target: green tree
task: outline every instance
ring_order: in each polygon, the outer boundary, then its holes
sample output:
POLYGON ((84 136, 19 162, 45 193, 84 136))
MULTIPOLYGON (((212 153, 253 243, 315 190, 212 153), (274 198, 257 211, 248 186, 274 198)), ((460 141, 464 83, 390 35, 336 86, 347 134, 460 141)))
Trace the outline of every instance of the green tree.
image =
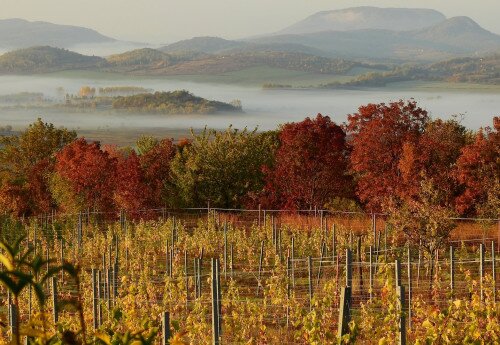
POLYGON ((51 207, 52 201, 48 187, 49 175, 53 165, 55 153, 76 138, 76 133, 63 128, 56 128, 53 124, 45 123, 39 119, 18 135, 0 136, 0 206, 8 212, 16 214, 46 212, 51 207))
POLYGON ((178 152, 172 163, 171 169, 174 183, 182 203, 187 206, 198 206, 210 202, 211 205, 221 207, 240 207, 252 200, 254 195, 260 192, 264 186, 262 166, 272 164, 276 143, 276 137, 273 132, 259 133, 245 129, 241 131, 229 127, 226 131, 205 130, 197 136, 192 131, 192 141, 178 152))

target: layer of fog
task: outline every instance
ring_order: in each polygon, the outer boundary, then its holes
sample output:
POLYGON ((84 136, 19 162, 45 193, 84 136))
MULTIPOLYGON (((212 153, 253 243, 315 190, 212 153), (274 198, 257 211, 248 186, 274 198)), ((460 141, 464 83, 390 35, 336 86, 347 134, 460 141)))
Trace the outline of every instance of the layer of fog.
POLYGON ((20 129, 40 117, 59 126, 85 130, 100 129, 167 128, 171 129, 200 128, 207 126, 211 128, 225 128, 231 124, 238 128, 248 127, 252 128, 257 127, 262 130, 273 129, 282 123, 301 120, 307 116, 314 116, 318 113, 331 116, 333 120, 339 123, 346 121, 346 115, 355 112, 358 106, 373 102, 388 102, 396 100, 413 98, 434 117, 446 119, 462 113, 464 125, 472 129, 491 125, 492 117, 499 114, 500 94, 492 92, 480 92, 446 91, 430 92, 388 89, 359 91, 345 90, 315 90, 303 91, 262 90, 258 88, 198 83, 184 81, 137 77, 82 77, 54 75, 44 76, 0 76, 0 95, 22 92, 41 92, 50 97, 58 97, 57 87, 63 87, 65 93, 76 93, 82 85, 89 85, 97 88, 109 86, 139 86, 156 90, 171 90, 186 89, 201 97, 228 102, 235 99, 241 99, 245 113, 240 114, 186 115, 159 115, 107 112, 75 112, 56 110, 39 110, 27 109, 12 111, 0 110, 0 125, 9 125, 20 129))

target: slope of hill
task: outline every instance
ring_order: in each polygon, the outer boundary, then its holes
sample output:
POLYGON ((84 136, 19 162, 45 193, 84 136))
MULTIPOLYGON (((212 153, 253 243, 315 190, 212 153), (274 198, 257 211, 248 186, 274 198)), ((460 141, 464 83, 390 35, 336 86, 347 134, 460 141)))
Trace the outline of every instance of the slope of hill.
POLYGON ((369 73, 361 75, 351 81, 342 83, 338 82, 322 85, 319 87, 334 88, 380 87, 383 87, 390 83, 399 82, 420 80, 427 81, 433 81, 456 82, 480 84, 500 85, 500 54, 476 58, 459 58, 432 64, 425 66, 419 65, 415 66, 397 67, 393 71, 381 73, 369 73))
POLYGON ((385 8, 367 7, 356 7, 339 10, 318 12, 295 24, 276 33, 279 34, 301 34, 325 31, 345 31, 369 29, 377 29, 399 31, 403 31, 419 29, 434 25, 446 19, 444 15, 438 11, 427 9, 385 8))
POLYGON ((500 35, 497 35, 484 29, 477 23, 468 17, 453 17, 433 26, 412 33, 413 38, 427 41, 448 46, 452 46, 461 49, 467 52, 472 52, 476 51, 484 52, 493 51, 500 48, 500 35))
POLYGON ((384 70, 385 66, 373 66, 342 59, 331 59, 303 53, 266 51, 247 51, 213 55, 203 55, 190 58, 166 54, 158 51, 141 49, 143 50, 129 52, 108 58, 109 69, 116 71, 125 66, 127 70, 138 74, 159 75, 208 75, 221 74, 260 66, 319 74, 344 74, 356 67, 364 67, 384 70))
POLYGON ((113 55, 107 58, 110 67, 123 67, 127 69, 132 69, 159 68, 166 67, 172 65, 175 61, 172 57, 158 50, 147 48, 143 48, 130 51, 120 54, 113 55))
POLYGON ((227 40, 222 38, 216 37, 196 37, 189 39, 176 42, 166 46, 159 49, 160 50, 167 53, 174 52, 187 52, 210 53, 215 53, 220 52, 225 50, 237 48, 245 45, 245 43, 237 41, 227 40))
POLYGON ((63 48, 71 47, 78 44, 82 44, 114 42, 115 40, 109 37, 103 35, 94 30, 82 27, 65 25, 59 25, 40 21, 32 22, 21 19, 6 19, 0 21, 0 47, 12 49, 25 48, 33 46, 48 45, 63 48))
POLYGON ((251 40, 251 42, 262 44, 272 44, 277 43, 282 44, 291 43, 298 44, 322 51, 333 57, 341 57, 349 59, 387 59, 403 61, 436 61, 474 54, 484 54, 500 51, 500 36, 483 29, 470 18, 460 17, 446 20, 436 25, 421 30, 401 31, 373 29, 367 30, 339 31, 326 31, 303 34, 272 35, 251 40))
POLYGON ((101 67, 107 64, 105 59, 93 56, 86 56, 63 49, 43 46, 22 49, 6 53, 0 56, 0 73, 7 74, 16 74, 43 73, 55 71, 68 70, 85 69, 101 67))

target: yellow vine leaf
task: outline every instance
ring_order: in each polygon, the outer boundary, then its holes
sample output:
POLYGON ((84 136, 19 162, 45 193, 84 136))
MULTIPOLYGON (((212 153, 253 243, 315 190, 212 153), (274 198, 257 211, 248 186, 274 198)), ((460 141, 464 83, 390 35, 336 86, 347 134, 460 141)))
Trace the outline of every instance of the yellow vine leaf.
POLYGON ((14 268, 12 264, 11 260, 4 255, 2 254, 0 254, 0 262, 6 267, 8 271, 12 271, 14 268))
POLYGON ((109 345, 111 344, 109 335, 103 332, 96 332, 95 336, 106 344, 109 345))

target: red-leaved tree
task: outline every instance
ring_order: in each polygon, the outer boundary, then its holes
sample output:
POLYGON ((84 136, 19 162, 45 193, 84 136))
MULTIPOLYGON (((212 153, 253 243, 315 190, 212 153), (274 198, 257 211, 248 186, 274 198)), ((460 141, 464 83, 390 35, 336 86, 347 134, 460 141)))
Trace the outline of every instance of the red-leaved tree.
POLYGON ((275 207, 291 209, 310 209, 316 207, 323 207, 335 198, 352 198, 352 178, 347 174, 348 160, 348 151, 345 132, 327 116, 318 115, 315 119, 306 118, 303 122, 290 123, 283 126, 279 135, 279 147, 276 153, 275 166, 264 168, 266 184, 264 194, 263 205, 267 207, 275 207))
POLYGON ((144 173, 144 180, 146 184, 151 192, 150 199, 150 204, 155 207, 163 205, 167 202, 169 189, 171 178, 171 170, 170 163, 176 153, 176 147, 171 139, 163 139, 145 153, 139 157, 140 163, 144 173))
POLYGON ((404 184, 402 180, 399 165, 405 143, 417 145, 419 139, 423 132, 428 121, 428 115, 426 111, 419 107, 415 101, 401 101, 396 102, 375 104, 370 104, 360 107, 357 113, 348 116, 347 130, 350 137, 349 143, 352 149, 350 157, 350 166, 357 179, 357 194, 362 202, 366 204, 367 208, 373 211, 380 210, 384 202, 389 198, 404 193, 404 184))
POLYGON ((114 210, 113 196, 116 182, 116 159, 109 156, 108 152, 102 151, 98 142, 89 143, 82 137, 63 148, 56 156, 55 169, 55 173, 52 180, 52 191, 56 200, 62 209, 68 211, 79 211, 88 209, 104 212, 114 210))
POLYGON ((126 157, 119 157, 117 165, 117 178, 115 196, 114 196, 116 204, 119 209, 123 209, 131 215, 141 214, 136 211, 143 210, 149 206, 151 206, 151 188, 146 182, 143 168, 141 166, 140 160, 134 150, 126 157))
POLYGON ((396 195, 401 199, 417 199, 421 190, 421 185, 424 178, 432 181, 433 186, 441 195, 441 199, 445 205, 452 205, 460 190, 459 184, 455 178, 454 170, 458 158, 467 141, 467 129, 454 119, 445 121, 438 119, 427 123, 424 133, 414 142, 404 142, 402 155, 399 164, 403 186, 399 191, 399 195, 396 195))
POLYGON ((487 216, 497 217, 500 213, 500 181, 500 118, 495 116, 493 129, 487 128, 478 132, 473 143, 463 148, 462 153, 457 162, 457 178, 464 188, 463 193, 456 199, 456 208, 459 213, 467 215, 474 215, 479 214, 487 216))

